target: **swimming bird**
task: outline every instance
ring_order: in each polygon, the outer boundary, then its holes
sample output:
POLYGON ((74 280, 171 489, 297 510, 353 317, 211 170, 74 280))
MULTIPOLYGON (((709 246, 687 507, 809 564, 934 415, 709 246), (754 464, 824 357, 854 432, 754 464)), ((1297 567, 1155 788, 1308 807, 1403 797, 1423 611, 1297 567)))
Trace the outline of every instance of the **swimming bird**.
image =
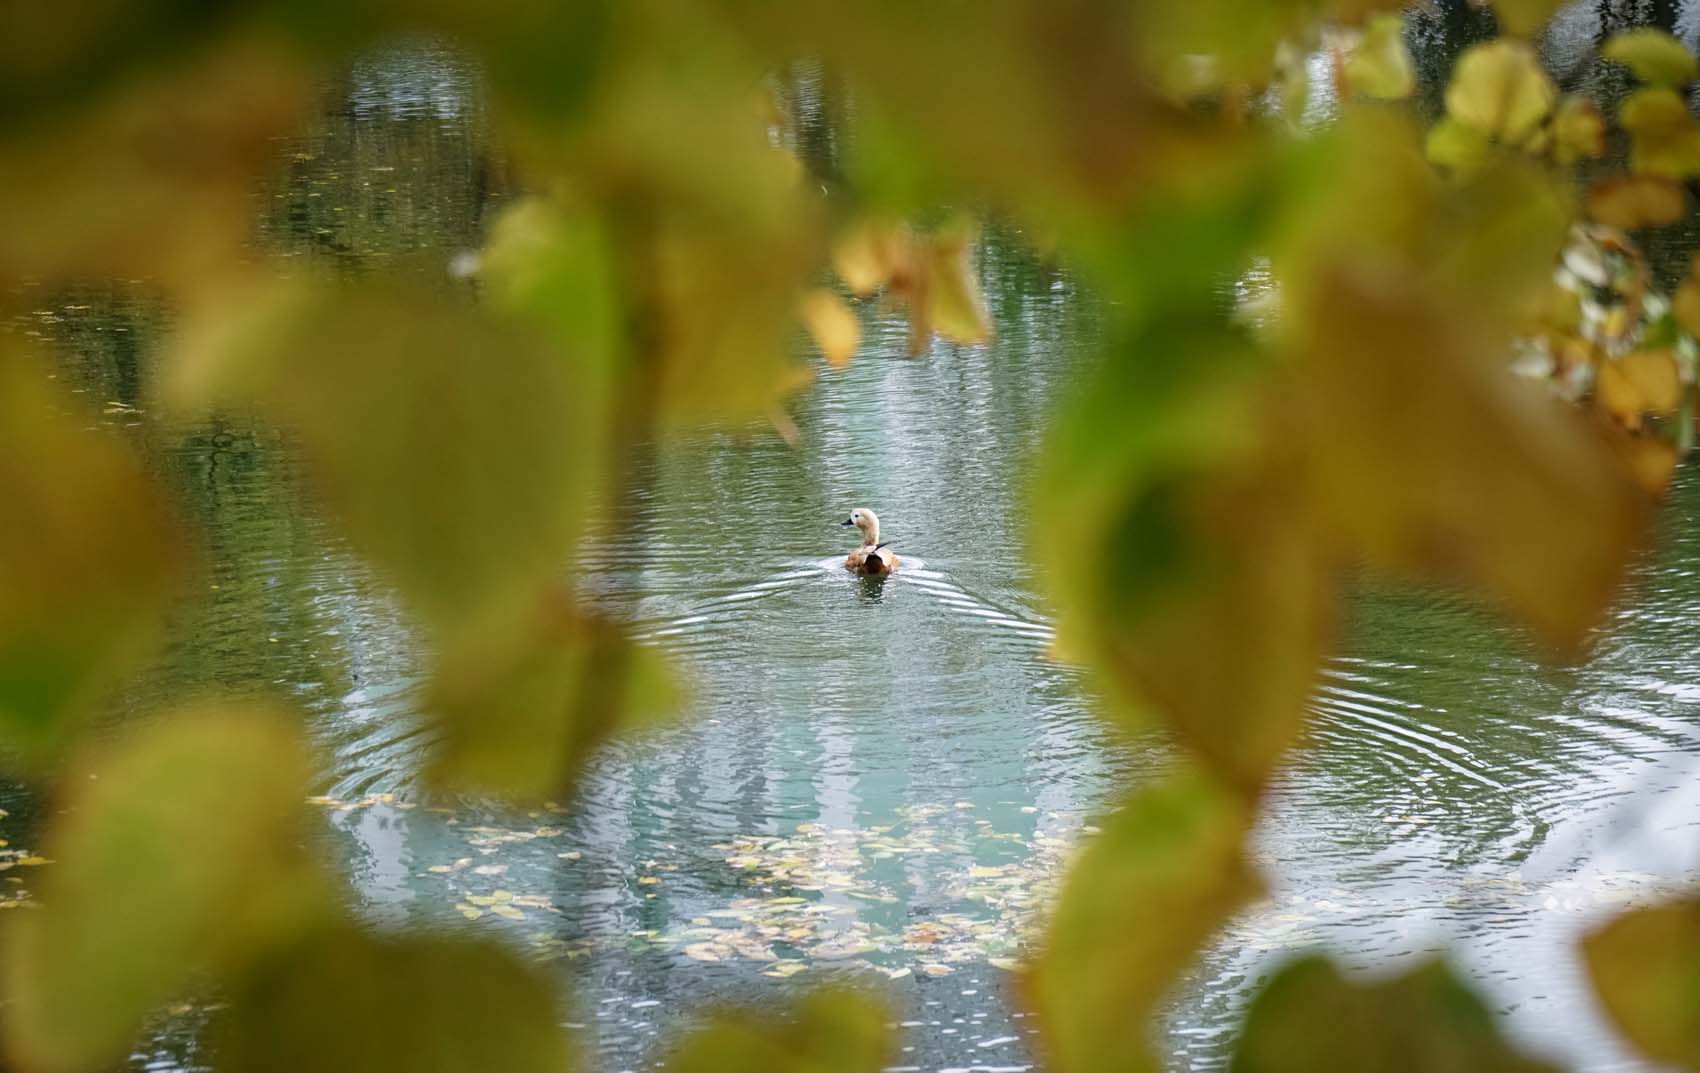
POLYGON ((845 561, 846 568, 854 573, 870 576, 883 576, 894 572, 899 564, 899 558, 889 547, 889 542, 879 542, 879 521, 874 512, 865 508, 854 508, 842 525, 857 527, 863 534, 862 544, 850 552, 845 561))

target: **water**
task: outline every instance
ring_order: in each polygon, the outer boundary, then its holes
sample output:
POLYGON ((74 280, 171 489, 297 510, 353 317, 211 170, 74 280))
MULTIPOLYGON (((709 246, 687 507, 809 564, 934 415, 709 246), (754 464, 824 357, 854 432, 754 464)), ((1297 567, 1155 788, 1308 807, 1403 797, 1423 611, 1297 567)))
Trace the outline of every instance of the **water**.
MULTIPOLYGON (((1091 684, 1047 655, 1052 629, 1025 556, 1024 489, 1051 405, 1090 353, 1092 310, 1069 278, 994 228, 980 259, 998 336, 989 347, 937 346, 921 360, 906 358, 903 324, 868 310, 863 350, 847 371, 827 370, 796 400, 797 448, 762 428, 659 444, 645 462, 630 531, 585 553, 584 584, 594 599, 676 660, 693 692, 681 722, 597 755, 577 799, 525 814, 422 796, 415 776, 430 739, 415 720, 421 658, 390 599, 294 491, 294 462, 270 430, 231 418, 197 431, 156 459, 207 536, 205 594, 174 628, 170 649, 124 699, 117 721, 193 689, 268 690, 300 705, 322 757, 323 852, 343 870, 357 911, 379 926, 422 925, 499 936, 557 968, 576 996, 572 1021, 606 1070, 645 1068, 695 1010, 727 1002, 763 1003, 844 977, 888 992, 903 1030, 899 1069, 1026 1069, 1033 1061, 1030 1021, 1012 1005, 1010 966, 1093 815, 1169 763, 1161 743, 1117 741, 1097 722, 1091 684), (838 522, 857 505, 875 507, 905 566, 885 583, 850 578, 836 567, 850 540, 838 522)), ((1566 673, 1542 668, 1516 638, 1471 608, 1437 595, 1371 589, 1355 601, 1349 644, 1317 697, 1309 750, 1279 779, 1254 841, 1273 893, 1233 922, 1178 992, 1159 1037, 1178 1070, 1220 1068, 1250 990, 1282 958, 1317 946, 1374 973, 1448 947, 1518 1037, 1592 1070, 1634 1067, 1595 1011, 1572 949, 1590 922, 1696 876, 1700 810, 1700 654, 1688 638, 1700 604, 1700 479, 1685 471, 1673 491, 1662 538, 1590 661, 1566 673)), ((317 130, 283 151, 284 171, 262 201, 264 242, 288 255, 335 259, 353 270, 404 259, 438 269, 477 240, 508 187, 470 71, 443 49, 410 45, 362 63, 332 91, 317 130)), ((66 377, 117 425, 138 425, 164 311, 135 293, 46 294, 25 329, 61 344, 66 377)), ((138 1067, 197 1067, 197 1008, 164 1021, 134 1057, 138 1067)), ((6 795, 8 835, 30 829, 35 804, 21 789, 6 795)), ((1553 55, 1593 32, 1570 15, 1553 55)), ((1455 49, 1465 28, 1441 28, 1435 49, 1455 49)))

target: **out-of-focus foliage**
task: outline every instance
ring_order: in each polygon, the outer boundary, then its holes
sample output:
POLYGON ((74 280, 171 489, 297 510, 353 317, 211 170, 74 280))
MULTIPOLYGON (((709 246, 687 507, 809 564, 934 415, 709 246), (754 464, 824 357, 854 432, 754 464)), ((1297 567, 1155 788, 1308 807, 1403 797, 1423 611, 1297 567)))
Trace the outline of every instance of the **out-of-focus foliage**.
POLYGON ((1042 953, 1029 974, 1025 989, 1042 1022, 1047 1066, 1062 1073, 1156 1071, 1163 1067, 1146 1042, 1147 1022, 1174 981, 1213 932, 1230 915, 1259 892, 1259 884, 1242 857, 1242 842, 1252 814, 1235 795, 1195 774, 1183 774, 1141 792, 1109 818, 1101 834, 1071 870, 1042 953))
MULTIPOLYGON (((1103 675, 1117 726, 1160 725, 1183 753, 1183 773, 1123 804, 1072 874, 1027 989, 1058 1069, 1149 1069, 1148 1018, 1218 924, 1259 889, 1244 849, 1263 791, 1301 735, 1346 578, 1366 568, 1460 587, 1502 608, 1564 658, 1584 652, 1677 458, 1694 445, 1700 282, 1657 296, 1644 246, 1688 208, 1683 183, 1700 175, 1700 129, 1681 94, 1697 64, 1668 34, 1634 30, 1603 49, 1642 84, 1612 116, 1557 88, 1531 43, 1555 2, 1498 0, 1501 36, 1464 50, 1433 94, 1422 86, 1393 0, 833 5, 811 0, 755 11, 715 3, 129 4, 95 1, 8 10, 0 53, 0 310, 37 285, 132 279, 174 305, 179 328, 158 376, 159 397, 180 417, 233 408, 260 414, 298 444, 313 502, 394 588, 430 652, 431 773, 441 786, 523 799, 562 795, 596 744, 677 705, 659 658, 592 614, 572 570, 582 540, 632 524, 637 452, 653 437, 704 424, 764 425, 794 437, 785 399, 813 375, 794 350, 805 329, 831 365, 851 363, 861 342, 856 303, 877 300, 908 315, 910 354, 989 338, 973 260, 979 216, 1006 217, 1102 296, 1103 356, 1058 415, 1035 480, 1035 549, 1062 622, 1060 649, 1103 675), (369 44, 419 30, 449 37, 483 65, 516 185, 476 254, 423 280, 413 259, 325 278, 252 244, 252 191, 322 78, 369 44), (825 168, 792 151, 767 89, 772 72, 807 57, 848 86, 847 158, 825 168), (1226 296, 1254 275, 1269 284, 1260 310, 1226 296), (1309 129, 1308 99, 1339 105, 1326 129, 1309 129), (1431 123, 1399 100, 1443 102, 1431 123)), ((551 986, 497 951, 420 936, 375 937, 342 917, 293 826, 310 759, 278 716, 223 702, 164 717, 70 771, 38 911, 15 922, 0 953, 6 1054, 24 1071, 94 1070, 116 1060, 146 1013, 193 984, 219 985, 231 999, 216 1058, 226 1069, 560 1067, 569 1059, 551 986)), ((11 339, 0 340, 0 731, 19 770, 42 772, 154 639, 190 557, 173 508, 135 456, 169 442, 173 428, 151 421, 131 445, 90 429, 11 339)), ((1497 1038, 1480 1004, 1439 968, 1359 987, 1309 962, 1280 975, 1254 1005, 1237 1062, 1249 1069, 1536 1069, 1497 1038)), ((1685 908, 1629 916, 1589 941, 1596 978, 1615 1018, 1650 1056, 1693 1062, 1692 990, 1675 954, 1692 946, 1685 908)), ((678 1044, 671 1069, 873 1070, 887 1057, 882 1013, 855 996, 819 996, 786 1023, 720 1020, 678 1044)))
POLYGON ((198 974, 236 975, 327 910, 329 889, 302 845, 309 764, 297 730, 287 714, 221 702, 166 714, 72 769, 64 816, 44 848, 52 862, 41 891, 42 910, 10 916, 4 938, 5 1043, 9 1057, 23 1068, 54 1070, 101 1068, 121 1057, 145 1015, 186 988, 198 974))
POLYGON ((1642 1053, 1655 1061, 1700 1070, 1700 902, 1689 898, 1628 912, 1590 934, 1583 943, 1586 959, 1598 996, 1615 1023, 1642 1053))
POLYGON ((1288 965, 1267 984, 1250 1009, 1230 1068, 1235 1073, 1318 1073, 1323 1070, 1374 1070, 1398 1073, 1445 1070, 1451 1073, 1554 1073, 1555 1067, 1521 1054, 1498 1036, 1493 1013, 1445 966, 1433 962, 1385 980, 1354 985, 1326 958, 1312 957, 1288 965))
POLYGON ((0 742, 33 754, 64 741, 122 671, 141 657, 161 626, 160 618, 186 565, 187 552, 168 503, 125 443, 107 434, 91 434, 77 404, 46 379, 46 365, 10 341, 0 338, 0 501, 11 524, 0 525, 0 742))
POLYGON ((561 1013, 549 978, 498 946, 477 941, 416 936, 372 937, 348 927, 309 934, 296 945, 261 964, 235 994, 214 1043, 220 1069, 236 1073, 292 1073, 305 1069, 356 1069, 402 1073, 451 1073, 474 1069, 498 1069, 515 1073, 565 1073, 574 1066, 567 1039, 556 1026, 561 1013))
POLYGON ((736 1070, 770 1070, 774 1073, 877 1073, 889 1060, 891 1048, 885 1024, 887 1013, 877 1001, 851 991, 822 990, 808 997, 782 1022, 745 1015, 723 1015, 691 1033, 676 1045, 666 1062, 667 1073, 729 1073, 736 1070))

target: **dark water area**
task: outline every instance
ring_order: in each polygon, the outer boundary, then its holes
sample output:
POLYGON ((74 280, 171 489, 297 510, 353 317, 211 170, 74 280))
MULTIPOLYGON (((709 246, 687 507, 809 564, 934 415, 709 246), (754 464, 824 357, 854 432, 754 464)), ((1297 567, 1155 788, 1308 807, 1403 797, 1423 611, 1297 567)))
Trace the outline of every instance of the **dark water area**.
MULTIPOLYGON (((203 534, 206 591, 174 624, 168 651, 122 700, 115 723, 198 689, 269 692, 299 705, 321 754, 322 851, 347 875, 350 904, 380 927, 421 925, 500 937, 558 969, 576 999, 571 1021, 598 1069, 647 1069, 693 1012, 727 1002, 765 1006, 827 980, 850 980, 891 994, 903 1031, 898 1070, 1016 1071, 1032 1067, 1031 1024, 1013 1002, 1011 972, 1069 856, 1104 808, 1170 762, 1160 741, 1117 741, 1098 720, 1091 683, 1048 655, 1053 628, 1026 556, 1026 486, 1052 407, 1093 352, 1093 305, 1070 278, 994 227, 978 252, 996 340, 907 358, 901 319, 865 309, 863 350, 842 372, 824 367, 793 405, 797 447, 763 427, 659 443, 647 459, 628 532, 581 555, 585 591, 675 660, 693 697, 678 723, 601 751, 576 798, 525 814, 424 796, 416 776, 431 740, 416 718, 422 658, 393 601, 303 499, 283 440, 255 422, 225 417, 176 439, 155 458, 203 534), (849 507, 875 507, 906 566, 882 585, 839 570, 849 507)), ((1488 616, 1443 596, 1372 588, 1355 601, 1349 641, 1316 699, 1310 747, 1278 781, 1255 843, 1273 892, 1231 924, 1177 995, 1161 1036, 1177 1070, 1221 1068, 1249 993, 1283 959, 1318 947, 1378 974, 1447 948, 1520 1038, 1585 1070, 1637 1068, 1603 1024, 1574 955, 1574 938, 1594 921, 1700 875, 1700 645, 1700 476, 1680 473, 1656 545, 1587 663, 1555 672, 1488 616)), ((271 250, 356 272, 397 262, 439 273, 476 245, 512 185, 489 135, 475 75, 448 50, 407 44, 364 61, 330 89, 316 129, 280 150, 279 178, 259 196, 260 240, 271 250)), ((170 314, 142 293, 103 291, 46 296, 24 329, 56 343, 66 380, 112 425, 143 425, 152 357, 170 314)), ((1600 22, 1591 3, 1564 13, 1547 48, 1566 86, 1610 78, 1581 61, 1600 22)), ((192 1035, 208 1012, 193 1005, 160 1025, 134 1066, 175 1070, 203 1064, 192 1035)), ((0 833, 27 841, 37 801, 14 789, 0 833)), ((1685 4, 1672 17, 1692 43, 1696 13, 1685 4)), ((799 125, 830 156, 831 127, 799 125)), ((1459 35, 1438 21, 1412 33, 1459 35)))

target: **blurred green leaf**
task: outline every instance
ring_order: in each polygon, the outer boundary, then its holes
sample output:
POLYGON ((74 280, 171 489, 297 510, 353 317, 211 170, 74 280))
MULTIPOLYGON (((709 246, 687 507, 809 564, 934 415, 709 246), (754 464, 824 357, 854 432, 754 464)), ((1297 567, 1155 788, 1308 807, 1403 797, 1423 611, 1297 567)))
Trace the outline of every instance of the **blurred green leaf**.
POLYGON ((1561 101, 1554 118, 1553 131, 1555 157, 1563 164, 1569 164, 1583 158, 1597 158, 1605 153, 1605 122, 1598 109, 1586 99, 1575 96, 1566 96, 1561 101))
POLYGON ((1659 1063, 1700 1070, 1700 900, 1689 898, 1624 913, 1589 934, 1583 941, 1583 951, 1595 991, 1614 1023, 1647 1058, 1659 1063))
POLYGON ((149 650, 188 562, 186 544, 161 490, 122 441, 110 431, 91 427, 95 422, 49 379, 48 371, 20 349, 0 339, 0 503, 10 521, 0 528, 0 740, 32 757, 63 743, 118 677, 149 650))
POLYGON ((359 1070, 371 1073, 455 1073, 485 1069, 513 1073, 565 1073, 575 1067, 554 987, 546 976, 495 945, 460 939, 442 939, 411 935, 372 937, 348 928, 320 932, 260 967, 236 993, 215 1039, 216 1067, 224 1073, 299 1073, 305 1069, 359 1070))
POLYGON ((572 609, 562 597, 546 598, 536 612, 506 629, 487 620, 444 637, 426 704, 441 733, 430 776, 451 788, 531 800, 568 797, 578 769, 591 751, 617 731, 652 723, 678 708, 679 693, 663 660, 654 649, 631 642, 616 625, 587 618, 572 609))
POLYGON ((1137 793, 1110 816, 1068 874, 1037 961, 1025 981, 1025 995, 1040 1018, 1047 1067, 1061 1073, 1130 1073, 1162 1069, 1148 1042, 1151 1017, 1177 977, 1227 917, 1260 892, 1259 882, 1243 859, 1242 842, 1252 820, 1245 801, 1197 774, 1183 772, 1137 793))
POLYGON ((1035 546, 1047 565, 1062 618, 1060 643, 1067 652, 1089 658, 1132 696, 1135 711, 1144 703, 1226 780, 1248 787, 1262 782, 1295 736, 1331 633, 1334 577, 1326 546, 1313 533, 1280 445, 1269 440, 1269 403, 1256 349, 1237 331, 1203 320, 1158 323, 1124 342, 1060 416, 1034 486, 1035 546), (1231 676, 1216 672, 1225 660, 1242 669, 1231 676))
POLYGON ((1700 75, 1700 65, 1686 46, 1665 31, 1652 27, 1638 27, 1613 34, 1600 51, 1605 58, 1626 65, 1641 80, 1650 84, 1675 88, 1683 86, 1700 75))
POLYGON ((886 1027, 888 1014, 882 1005, 864 994, 843 990, 824 990, 807 995, 784 1019, 764 1015, 722 1015, 690 1033, 671 1050, 662 1067, 666 1073, 740 1073, 759 1070, 765 1073, 878 1073, 890 1056, 891 1046, 886 1027))
POLYGON ((1306 364, 1307 397, 1300 420, 1313 436, 1315 473, 1330 531, 1342 535, 1374 565, 1441 581, 1460 582, 1490 596, 1562 656, 1577 655, 1590 629, 1602 619, 1642 530, 1645 508, 1605 444, 1580 418, 1504 371, 1504 354, 1486 334, 1442 308, 1427 304, 1410 279, 1360 266, 1336 270, 1315 292, 1320 308, 1294 311, 1306 334, 1296 341, 1306 364))
POLYGON ((299 734, 284 714, 234 702, 209 702, 164 715, 92 755, 69 778, 65 811, 47 833, 42 852, 54 863, 44 869, 39 911, 11 915, 3 949, 5 1047, 17 1067, 41 1073, 105 1068, 121 1059, 145 1015, 187 988, 203 972, 226 978, 293 936, 329 909, 328 886, 305 853, 303 813, 309 765, 299 734))
POLYGON ((568 563, 585 523, 604 435, 579 394, 573 354, 555 354, 533 334, 490 317, 453 296, 387 285, 341 287, 298 282, 231 299, 191 322, 172 357, 167 393, 178 407, 256 405, 300 440, 314 487, 360 552, 373 560, 429 622, 444 630, 524 605, 568 563))
MULTIPOLYGON (((298 120, 309 98, 309 77, 297 59, 264 37, 235 35, 172 63, 140 68, 133 77, 63 116, 0 135, 0 231, 8 237, 0 247, 0 277, 58 281, 89 278, 147 279, 188 293, 208 286, 247 255, 256 178, 271 164, 277 139, 298 120)), ((100 22, 114 30, 130 23, 131 12, 100 22)), ((0 92, 0 114, 14 100, 0 92)), ((162 9, 183 5, 158 3, 141 6, 162 9)), ((50 19, 63 17, 63 7, 54 7, 50 19)))
POLYGON ((1430 963, 1393 978, 1359 984, 1346 979, 1326 957, 1307 957, 1286 966, 1266 984, 1250 1006, 1230 1068, 1231 1073, 1332 1073, 1344 1070, 1374 1070, 1380 1073, 1553 1073, 1557 1068, 1519 1053, 1499 1036, 1494 1014, 1442 964, 1430 963))

